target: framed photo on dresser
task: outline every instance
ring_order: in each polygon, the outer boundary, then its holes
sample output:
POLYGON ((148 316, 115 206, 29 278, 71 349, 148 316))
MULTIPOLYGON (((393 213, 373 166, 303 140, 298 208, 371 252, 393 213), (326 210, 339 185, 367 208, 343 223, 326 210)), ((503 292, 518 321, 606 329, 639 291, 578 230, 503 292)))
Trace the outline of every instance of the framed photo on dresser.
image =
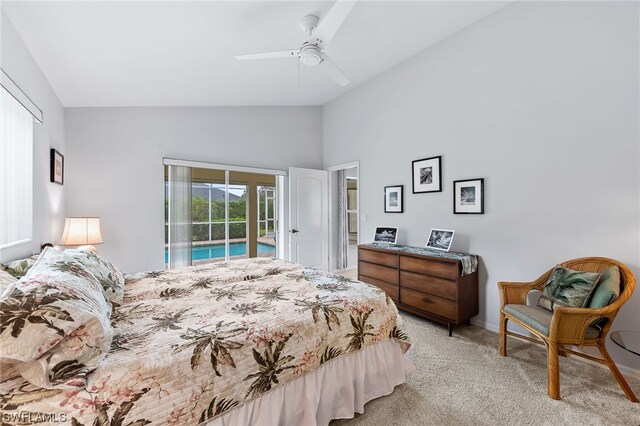
POLYGON ((449 252, 455 232, 455 230, 431 229, 427 243, 425 247, 431 249, 443 251, 449 252))
POLYGON ((380 227, 376 227, 374 237, 374 242, 388 244, 396 244, 398 236, 398 227, 390 227, 382 226, 380 227))

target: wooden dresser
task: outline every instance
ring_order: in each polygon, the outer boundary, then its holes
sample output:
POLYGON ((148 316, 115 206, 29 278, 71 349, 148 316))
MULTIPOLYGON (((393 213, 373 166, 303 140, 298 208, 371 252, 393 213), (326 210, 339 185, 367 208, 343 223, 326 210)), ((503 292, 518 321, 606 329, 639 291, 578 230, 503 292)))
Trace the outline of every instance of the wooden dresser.
POLYGON ((463 275, 463 267, 460 259, 440 256, 429 250, 404 246, 383 246, 375 243, 358 246, 358 279, 377 286, 384 290, 400 309, 448 325, 449 336, 451 336, 453 325, 468 324, 471 318, 478 314, 478 270, 463 275))

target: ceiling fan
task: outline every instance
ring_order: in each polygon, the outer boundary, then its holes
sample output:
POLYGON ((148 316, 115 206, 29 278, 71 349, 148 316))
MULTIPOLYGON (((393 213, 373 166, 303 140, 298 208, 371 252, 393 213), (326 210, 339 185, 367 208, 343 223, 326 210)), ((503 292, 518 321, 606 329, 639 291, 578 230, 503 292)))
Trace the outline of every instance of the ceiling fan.
POLYGON ((280 58, 296 58, 298 62, 298 93, 300 89, 300 63, 312 67, 316 66, 339 85, 344 86, 350 83, 349 79, 336 65, 324 51, 352 9, 355 4, 355 0, 338 0, 320 23, 318 16, 310 15, 304 16, 300 21, 300 26, 309 35, 309 40, 303 43, 299 49, 250 54, 235 56, 235 60, 246 60, 280 58))

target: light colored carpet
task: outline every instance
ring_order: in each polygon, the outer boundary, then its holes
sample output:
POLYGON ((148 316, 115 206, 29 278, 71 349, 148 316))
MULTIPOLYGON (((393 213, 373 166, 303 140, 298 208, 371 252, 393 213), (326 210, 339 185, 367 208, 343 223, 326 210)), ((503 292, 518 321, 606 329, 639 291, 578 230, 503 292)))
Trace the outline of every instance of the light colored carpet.
POLYGON ((337 273, 337 274, 345 277, 346 278, 357 280, 358 276, 358 270, 356 269, 347 269, 349 270, 345 270, 338 272, 337 273))
MULTIPOLYGON (((546 394, 547 378, 545 349, 540 346, 509 338, 507 359, 500 357, 497 350, 499 338, 497 334, 474 326, 455 327, 453 337, 447 337, 446 328, 407 313, 402 313, 408 335, 414 343, 408 354, 416 370, 409 375, 405 384, 398 386, 392 394, 367 403, 364 413, 350 420, 338 420, 331 422, 331 426, 380 425, 605 425, 640 425, 640 405, 628 401, 609 370, 570 358, 560 358, 562 401, 551 400, 546 394)), ((636 395, 640 395, 640 381, 630 379, 629 383, 636 395)))

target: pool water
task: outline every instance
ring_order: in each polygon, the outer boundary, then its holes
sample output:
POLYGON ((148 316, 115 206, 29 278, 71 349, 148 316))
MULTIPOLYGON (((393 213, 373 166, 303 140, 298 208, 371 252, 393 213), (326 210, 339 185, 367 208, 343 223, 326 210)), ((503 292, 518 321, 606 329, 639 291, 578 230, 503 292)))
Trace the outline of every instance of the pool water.
MULTIPOLYGON (((202 260, 220 258, 225 258, 225 244, 207 244, 209 245, 192 246, 192 260, 202 260)), ((246 247, 246 243, 242 242, 229 243, 229 257, 238 256, 244 256, 247 254, 246 247)), ((271 254, 275 257, 275 247, 266 244, 258 243, 258 254, 271 254)), ((165 263, 168 263, 168 249, 165 249, 165 263)))

